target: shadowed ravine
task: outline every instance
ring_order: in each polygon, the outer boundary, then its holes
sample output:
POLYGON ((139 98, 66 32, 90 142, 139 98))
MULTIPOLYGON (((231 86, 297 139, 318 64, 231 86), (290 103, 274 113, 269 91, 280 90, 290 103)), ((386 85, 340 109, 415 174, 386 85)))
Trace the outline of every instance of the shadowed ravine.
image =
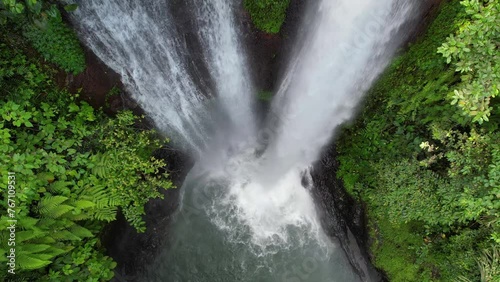
MULTIPOLYGON (((309 5, 292 54, 286 65, 277 92, 264 122, 258 122, 253 99, 256 95, 250 75, 245 51, 238 36, 241 32, 234 15, 240 4, 229 0, 220 0, 183 3, 192 20, 184 27, 175 21, 178 3, 155 0, 139 1, 129 0, 89 1, 78 1, 79 8, 73 17, 83 41, 103 62, 120 75, 129 93, 152 119, 159 130, 173 139, 174 145, 187 151, 197 160, 181 188, 181 204, 172 222, 164 247, 138 280, 154 281, 378 281, 378 277, 360 253, 354 239, 351 246, 341 246, 347 235, 325 233, 325 211, 315 204, 314 187, 310 169, 332 137, 340 124, 352 118, 363 95, 388 64, 396 50, 406 37, 399 30, 417 14, 411 0, 325 0, 309 5), (187 38, 185 27, 192 28, 187 38)), ((335 220, 329 212, 330 220, 335 220)))

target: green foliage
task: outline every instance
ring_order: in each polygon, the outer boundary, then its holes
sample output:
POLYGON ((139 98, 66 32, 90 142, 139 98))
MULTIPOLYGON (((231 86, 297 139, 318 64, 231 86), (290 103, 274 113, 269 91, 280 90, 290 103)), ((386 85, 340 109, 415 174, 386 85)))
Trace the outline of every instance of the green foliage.
MULTIPOLYGON (((24 12, 25 6, 22 2, 18 2, 14 0, 2 0, 0 3, 2 10, 6 12, 7 13, 16 15, 24 12)), ((32 3, 32 1, 29 2, 32 3)))
POLYGON ((421 221, 431 226, 441 226, 444 228, 453 224, 458 221, 465 221, 469 218, 463 218, 462 211, 459 206, 460 192, 460 186, 455 183, 450 183, 434 172, 420 167, 415 161, 401 161, 389 163, 382 162, 376 168, 379 172, 380 186, 383 190, 384 196, 380 199, 380 204, 386 207, 385 213, 392 222, 397 224, 415 221, 421 221), (402 201, 406 205, 400 205, 402 201))
POLYGON ((415 281, 415 278, 420 276, 423 281, 429 281, 429 275, 423 275, 424 267, 415 263, 417 258, 413 251, 422 244, 422 239, 420 235, 413 232, 411 224, 394 224, 381 217, 377 220, 377 225, 372 226, 372 237, 377 239, 371 247, 371 251, 375 256, 374 265, 384 269, 391 281, 415 281))
POLYGON ((480 259, 478 259, 478 263, 481 271, 481 281, 500 281, 500 250, 497 246, 492 246, 491 249, 484 250, 482 255, 480 259))
MULTIPOLYGON (((56 0, 52 1, 38 0, 0 0, 0 25, 4 25, 10 20, 28 20, 32 22, 35 21, 39 23, 46 21, 48 17, 55 17, 58 12, 57 5, 53 3, 58 1, 56 0)), ((70 4, 68 5, 64 5, 64 9, 69 12, 76 10, 77 6, 76 4, 70 4)), ((61 5, 66 1, 60 1, 61 5)))
POLYGON ((473 121, 480 123, 484 121, 488 121, 491 114, 492 107, 490 106, 491 100, 499 94, 500 88, 500 53, 499 49, 500 43, 500 2, 493 0, 465 0, 460 3, 465 7, 468 16, 466 20, 455 35, 451 35, 443 45, 438 50, 446 58, 448 63, 453 62, 456 71, 461 73, 461 82, 451 95, 453 100, 451 104, 457 104, 462 111, 467 115, 473 117, 473 121))
MULTIPOLYGON (((97 237, 105 223, 115 219, 118 210, 122 210, 129 221, 139 231, 146 230, 142 218, 144 205, 149 199, 161 197, 160 189, 173 186, 166 175, 158 172, 166 163, 151 157, 153 151, 163 144, 153 131, 139 129, 136 125, 141 120, 130 112, 121 112, 114 118, 109 118, 96 111, 89 104, 77 100, 78 95, 72 95, 54 86, 49 74, 35 61, 27 59, 20 49, 14 48, 10 43, 0 43, 0 151, 4 157, 0 162, 3 184, 8 182, 7 172, 16 172, 16 248, 17 278, 32 281, 106 281, 112 278, 115 265, 111 258, 105 256, 97 237)), ((2 185, 0 196, 0 270, 2 279, 7 275, 5 260, 7 251, 8 223, 6 185, 2 185)))
MULTIPOLYGON (((38 52, 48 61, 53 63, 67 72, 71 72, 75 74, 81 73, 85 68, 85 59, 83 50, 81 47, 74 31, 63 22, 58 6, 54 1, 32 0, 21 1, 17 0, 0 0, 0 27, 8 29, 9 36, 17 36, 13 31, 22 30, 24 35, 38 52)), ((74 4, 64 5, 64 9, 69 12, 73 11, 78 7, 74 4)))
POLYGON ((85 59, 83 51, 77 38, 75 32, 64 23, 58 10, 55 10, 56 16, 50 18, 43 23, 38 21, 38 24, 29 24, 25 26, 23 34, 42 55, 46 60, 55 64, 63 69, 67 72, 71 72, 75 74, 81 73, 85 68, 85 59))
MULTIPOLYGON (((492 246, 490 249, 484 250, 482 256, 477 260, 481 273, 481 282, 500 281, 500 251, 497 246, 492 246)), ((471 280, 465 277, 460 276, 458 281, 465 282, 471 282, 471 280)))
POLYGON ((104 256, 102 252, 96 251, 100 248, 96 245, 100 242, 95 237, 71 251, 71 256, 61 256, 56 259, 50 269, 48 275, 43 279, 49 281, 81 281, 85 279, 85 281, 108 281, 113 278, 114 274, 112 270, 116 267, 116 263, 111 258, 104 256))
POLYGON ((273 92, 269 91, 259 91, 257 97, 258 99, 266 102, 270 102, 272 100, 273 96, 273 92))
POLYGON ((270 33, 277 33, 279 32, 284 21, 285 21, 286 13, 290 0, 244 0, 244 5, 246 9, 250 14, 253 22, 256 27, 265 32, 270 33))
POLYGON ((494 97, 499 85, 498 66, 498 1, 452 1, 445 4, 425 36, 409 48, 405 54, 398 58, 370 91, 367 103, 356 123, 343 129, 338 145, 340 167, 338 173, 348 191, 366 203, 375 241, 372 247, 376 265, 384 270, 392 281, 456 281, 458 276, 474 281, 480 281, 482 268, 493 274, 496 270, 485 266, 477 267, 484 251, 500 244, 500 151, 499 119, 494 97), (448 93, 476 88, 475 96, 455 99, 448 93), (482 113, 469 106, 477 102, 489 101, 482 113), (470 111, 465 115, 456 109, 455 103, 462 105, 462 112, 470 111), (442 56, 443 52, 452 66, 442 56))

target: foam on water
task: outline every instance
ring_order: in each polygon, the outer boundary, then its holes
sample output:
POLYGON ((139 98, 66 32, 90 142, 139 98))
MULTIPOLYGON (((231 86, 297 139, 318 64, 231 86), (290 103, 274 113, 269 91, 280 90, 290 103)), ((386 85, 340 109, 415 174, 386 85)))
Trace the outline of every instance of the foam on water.
POLYGON ((209 173, 219 185, 225 185, 226 189, 221 195, 213 200, 208 212, 212 220, 219 228, 230 231, 236 226, 247 226, 245 232, 249 233, 251 243, 263 253, 269 252, 277 247, 286 248, 290 245, 302 245, 312 240, 327 247, 329 241, 323 233, 316 211, 315 205, 308 191, 302 184, 301 180, 304 174, 303 169, 295 168, 290 170, 271 186, 262 179, 258 168, 259 160, 253 155, 244 157, 240 156, 232 156, 240 160, 230 160, 232 167, 226 167, 224 172, 213 172, 209 173))

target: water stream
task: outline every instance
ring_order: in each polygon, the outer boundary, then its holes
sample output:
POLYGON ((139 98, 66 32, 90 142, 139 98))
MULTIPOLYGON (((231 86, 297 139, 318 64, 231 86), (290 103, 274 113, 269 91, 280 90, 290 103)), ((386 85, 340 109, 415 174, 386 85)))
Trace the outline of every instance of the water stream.
POLYGON ((259 127, 254 110, 255 91, 251 78, 235 12, 243 7, 238 1, 224 0, 198 1, 126 0, 82 0, 76 13, 72 16, 82 39, 102 61, 122 76, 122 81, 131 95, 153 120, 158 129, 174 139, 175 144, 191 152, 198 161, 183 185, 181 206, 176 214, 164 248, 142 277, 143 281, 355 281, 375 281, 378 277, 372 276, 365 261, 352 264, 353 255, 345 253, 336 239, 325 235, 310 191, 315 188, 309 176, 309 166, 320 157, 322 148, 327 145, 339 125, 353 116, 363 95, 386 66, 403 39, 399 30, 415 13, 411 0, 321 0, 310 4, 294 49, 264 125, 259 127), (188 24, 178 24, 177 5, 183 5, 188 24), (194 30, 187 32, 184 26, 189 26, 194 30))

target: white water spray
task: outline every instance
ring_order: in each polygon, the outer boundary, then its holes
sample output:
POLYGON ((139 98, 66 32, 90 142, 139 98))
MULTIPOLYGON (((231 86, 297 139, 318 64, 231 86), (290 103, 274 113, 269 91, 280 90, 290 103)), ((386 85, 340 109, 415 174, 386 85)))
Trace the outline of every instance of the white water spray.
MULTIPOLYGON (((302 176, 308 174, 308 167, 320 157, 321 150, 331 139, 335 129, 341 124, 352 117, 363 95, 388 64, 396 49, 404 39, 396 35, 402 24, 407 21, 413 9, 409 0, 366 0, 344 1, 322 0, 308 15, 309 25, 301 39, 273 103, 272 113, 278 117, 279 122, 274 125, 275 135, 261 158, 248 161, 253 165, 244 165, 237 161, 232 166, 237 173, 231 175, 232 183, 229 194, 231 200, 238 208, 237 214, 241 221, 249 226, 257 242, 272 241, 276 238, 286 239, 289 226, 308 226, 310 231, 319 241, 323 235, 318 231, 319 221, 311 196, 301 185, 302 176)), ((291 243, 283 239, 284 245, 291 243)))
POLYGON ((252 87, 248 77, 244 54, 233 26, 232 6, 224 1, 193 3, 199 13, 195 17, 198 22, 200 35, 210 74, 216 85, 215 96, 206 85, 200 85, 201 78, 191 73, 192 63, 187 45, 173 18, 167 1, 148 0, 144 1, 122 0, 86 0, 78 2, 78 9, 73 15, 74 22, 78 26, 85 43, 102 61, 122 77, 122 81, 133 98, 155 123, 159 130, 167 134, 180 144, 200 153, 205 150, 214 127, 214 111, 227 111, 226 119, 233 120, 232 128, 247 129, 242 135, 249 136, 254 129, 254 120, 251 103, 252 87))
POLYGON ((301 37, 273 104, 272 112, 279 120, 272 142, 264 157, 268 159, 268 168, 274 170, 279 167, 278 175, 294 166, 307 166, 319 158, 322 149, 331 139, 334 131, 338 126, 352 117, 363 95, 388 64, 397 47, 401 44, 403 38, 397 34, 402 24, 406 22, 414 11, 411 0, 355 0, 351 1, 333 0, 324 0, 308 13, 309 27, 301 37))
POLYGON ((229 123, 231 123, 229 132, 233 138, 253 138, 256 133, 256 117, 254 116, 253 107, 254 99, 251 98, 254 92, 250 77, 245 55, 240 44, 240 40, 233 13, 236 4, 231 1, 195 1, 192 4, 196 11, 196 20, 198 29, 198 33, 203 45, 207 60, 207 64, 211 75, 215 79, 217 95, 223 97, 222 102, 224 107, 228 112, 229 123))

